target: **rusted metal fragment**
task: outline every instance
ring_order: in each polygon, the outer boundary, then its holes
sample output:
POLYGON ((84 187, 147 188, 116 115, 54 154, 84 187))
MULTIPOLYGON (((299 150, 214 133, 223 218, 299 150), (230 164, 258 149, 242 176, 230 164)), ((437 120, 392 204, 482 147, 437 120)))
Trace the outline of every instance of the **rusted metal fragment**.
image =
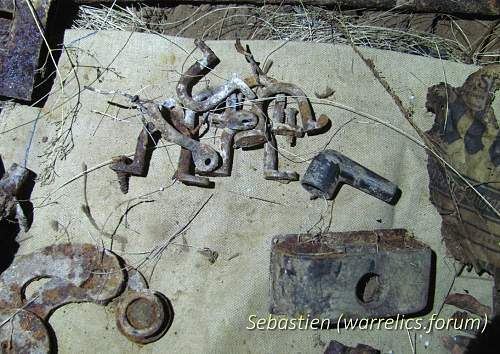
POLYGON ((480 318, 471 316, 468 312, 464 311, 457 311, 449 318, 454 320, 454 327, 458 328, 459 330, 467 333, 473 335, 477 335, 484 327, 485 329, 485 324, 484 315, 480 318))
POLYGON ((270 312, 276 314, 285 314, 289 316, 297 316, 307 314, 314 318, 330 319, 334 324, 340 318, 376 318, 417 313, 427 308, 432 268, 432 252, 429 247, 413 238, 407 230, 399 229, 386 229, 384 230, 342 232, 316 235, 304 234, 282 235, 274 237, 272 243, 270 270, 270 312))
POLYGON ((146 281, 138 271, 126 266, 122 260, 112 253, 89 244, 61 244, 47 247, 37 252, 17 257, 9 269, 0 276, 0 321, 20 321, 19 330, 12 332, 8 322, 0 327, 0 340, 3 346, 8 336, 19 350, 14 352, 26 352, 47 353, 51 352, 50 344, 44 340, 46 335, 53 332, 48 321, 51 314, 58 308, 68 303, 89 302, 105 305, 118 296, 118 307, 116 314, 120 329, 127 338, 140 343, 148 343, 158 339, 168 330, 173 319, 173 311, 170 303, 166 297, 149 289, 146 281), (31 294, 26 290, 36 281, 44 278, 49 279, 31 294), (19 320, 12 316, 19 308, 23 309, 19 320))
POLYGON ((313 159, 308 168, 301 181, 302 186, 311 194, 313 198, 324 197, 327 199, 333 199, 342 184, 347 184, 379 199, 390 204, 396 204, 399 199, 401 192, 396 185, 340 153, 334 150, 324 150, 313 159))
POLYGON ((296 102, 298 106, 302 121, 302 128, 295 131, 294 129, 284 129, 284 123, 278 123, 275 132, 285 135, 293 135, 303 137, 305 133, 312 135, 325 131, 329 127, 330 121, 326 115, 321 115, 317 121, 315 118, 312 107, 306 95, 298 86, 287 83, 281 83, 273 82, 258 90, 258 95, 259 101, 255 104, 254 111, 259 118, 259 123, 255 129, 238 133, 235 137, 235 147, 240 148, 250 148, 263 145, 267 140, 266 133, 271 122, 268 122, 267 113, 270 103, 283 95, 291 96, 296 102))
MULTIPOLYGON (((325 115, 321 115, 317 121, 315 118, 312 107, 305 93, 296 85, 288 83, 275 83, 266 86, 259 95, 259 98, 265 99, 267 98, 274 97, 279 94, 284 94, 292 97, 297 102, 302 122, 302 128, 305 133, 312 135, 322 131, 326 128, 329 123, 329 118, 325 115)), ((267 106, 270 101, 264 100, 261 107, 264 112, 267 112, 267 106)))
POLYGON ((337 341, 332 340, 326 349, 324 354, 380 354, 380 351, 372 347, 365 344, 359 344, 355 347, 350 347, 343 344, 337 341))
MULTIPOLYGON (((178 163, 178 167, 175 173, 174 178, 186 185, 191 185, 206 188, 212 187, 213 183, 208 178, 195 175, 195 169, 191 151, 181 146, 178 163)), ((184 112, 180 112, 173 109, 176 107, 170 107, 172 114, 172 120, 177 130, 178 130, 184 135, 190 138, 197 140, 198 136, 198 131, 194 132, 195 126, 197 124, 198 120, 197 112, 186 109, 184 112)), ((211 95, 212 91, 210 89, 201 92, 194 96, 193 99, 200 101, 205 99, 211 95)))
MULTIPOLYGON (((297 131, 301 128, 297 126, 297 118, 298 110, 292 107, 288 107, 285 112, 286 120, 286 124, 291 127, 297 131)), ((291 147, 293 147, 296 145, 296 141, 297 137, 300 137, 300 135, 295 134, 287 136, 287 140, 291 147)))
POLYGON ((463 354, 467 353, 467 349, 471 342, 473 338, 462 336, 450 336, 446 335, 448 336, 442 336, 441 339, 444 346, 451 354, 463 354))
POLYGON ((274 180, 281 181, 285 183, 292 181, 299 181, 299 175, 294 171, 280 171, 279 168, 278 152, 278 148, 275 135, 271 133, 272 134, 268 134, 267 142, 264 147, 264 159, 263 170, 264 178, 268 180, 274 180))
POLYGON ((50 353, 51 349, 49 333, 43 320, 33 313, 22 309, 14 309, 10 310, 4 310, 0 311, 0 321, 3 325, 0 329, 0 349, 2 353, 24 353, 43 354, 50 353))
POLYGON ((250 99, 255 99, 256 97, 252 90, 248 87, 244 81, 236 76, 234 76, 225 84, 219 87, 213 92, 211 96, 201 101, 195 100, 191 95, 192 88, 211 70, 221 62, 215 54, 202 40, 196 39, 195 44, 202 52, 204 56, 202 60, 195 62, 181 77, 176 88, 177 95, 180 101, 186 108, 196 112, 205 112, 214 108, 228 97, 232 93, 238 90, 242 92, 250 99))
POLYGON ((491 307, 481 304, 476 298, 469 294, 464 294, 454 293, 448 295, 445 300, 445 304, 452 305, 459 308, 470 312, 484 318, 486 314, 486 316, 491 318, 491 307))
POLYGON ((15 163, 12 164, 8 171, 4 171, 2 159, 0 155, 0 220, 15 218, 23 227, 26 232, 29 229, 33 220, 32 210, 32 206, 29 200, 36 176, 34 172, 15 163))
POLYGON ((219 152, 222 158, 222 163, 220 167, 209 173, 204 173, 210 176, 223 177, 230 176, 231 174, 234 151, 234 136, 240 131, 247 131, 255 128, 258 123, 258 118, 254 113, 242 110, 238 110, 228 101, 226 105, 226 109, 222 115, 209 115, 209 120, 213 126, 223 129, 220 140, 220 150, 219 152))
POLYGON ((104 252, 89 244, 78 245, 62 244, 47 247, 37 252, 16 257, 12 265, 0 277, 0 308, 16 308, 24 306, 26 310, 33 312, 43 319, 47 318, 56 307, 72 302, 95 302, 104 304, 121 292, 124 279, 124 273, 117 257, 109 252, 104 252), (40 278, 50 278, 31 298, 25 298, 25 290, 27 285, 40 278))
POLYGON ((500 177, 500 131, 492 104, 494 100, 496 91, 500 88, 500 63, 483 67, 469 76, 461 87, 456 87, 443 83, 430 87, 427 94, 426 110, 435 113, 435 120, 432 128, 427 133, 442 157, 447 161, 473 185, 474 189, 453 173, 445 170, 439 160, 429 153, 428 164, 430 199, 442 216, 441 232, 447 248, 453 257, 463 263, 473 265, 477 272, 485 271, 494 274, 496 268, 500 268, 500 218, 498 214, 498 206, 500 202, 500 191, 498 184, 500 177), (487 205, 482 198, 483 196, 496 210, 487 205))
POLYGON ((0 32, 8 32, 8 36, 0 36, 0 96, 10 97, 27 101, 31 100, 36 76, 39 63, 39 57, 44 41, 29 6, 32 6, 41 29, 45 30, 49 10, 52 0, 26 1, 22 1, 0 0, 0 32))
POLYGON ((131 176, 145 177, 147 174, 152 151, 156 145, 158 139, 154 135, 155 127, 153 123, 149 122, 143 127, 138 138, 135 152, 133 160, 128 157, 123 155, 113 158, 114 163, 109 167, 116 172, 122 193, 127 195, 129 188, 129 180, 131 176))
MULTIPOLYGON (((156 104, 147 101, 143 106, 146 110, 149 117, 156 127, 161 133, 162 138, 179 145, 191 151, 195 166, 201 171, 213 171, 219 164, 219 156, 215 150, 211 147, 209 145, 203 144, 181 133, 172 126, 163 116, 156 104)), ((170 115, 170 110, 165 113, 170 115)))

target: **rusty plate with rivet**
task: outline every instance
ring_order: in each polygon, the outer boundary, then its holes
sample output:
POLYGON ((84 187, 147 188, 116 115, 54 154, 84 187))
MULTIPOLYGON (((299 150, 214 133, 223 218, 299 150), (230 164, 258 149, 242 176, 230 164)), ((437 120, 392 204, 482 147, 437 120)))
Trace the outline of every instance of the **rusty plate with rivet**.
POLYGON ((51 0, 22 1, 0 0, 0 96, 10 97, 27 101, 31 100, 39 63, 40 52, 43 44, 43 38, 38 26, 44 31, 46 26, 51 0))
POLYGON ((429 247, 413 238, 407 230, 399 229, 329 233, 318 235, 303 234, 297 235, 281 235, 273 238, 272 245, 270 273, 271 281, 271 301, 270 312, 276 314, 286 314, 292 316, 304 315, 334 321, 332 324, 340 318, 374 318, 417 313, 424 310, 428 303, 432 265, 432 252, 429 247))

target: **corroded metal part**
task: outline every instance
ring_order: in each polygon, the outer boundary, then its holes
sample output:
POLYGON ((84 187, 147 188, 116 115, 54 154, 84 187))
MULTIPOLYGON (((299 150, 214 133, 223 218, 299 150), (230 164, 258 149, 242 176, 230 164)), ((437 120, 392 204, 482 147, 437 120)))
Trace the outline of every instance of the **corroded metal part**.
POLYGON ((197 112, 205 112, 214 108, 222 102, 232 93, 236 91, 241 91, 250 99, 256 98, 255 94, 241 78, 234 76, 225 84, 220 86, 207 98, 201 101, 195 100, 191 95, 192 88, 211 70, 221 62, 215 54, 202 40, 196 39, 194 44, 203 52, 203 59, 193 64, 181 77, 177 85, 176 90, 179 101, 188 109, 197 112))
POLYGON ((159 293, 149 290, 147 283, 143 276, 136 270, 130 270, 128 282, 126 291, 120 298, 117 309, 116 318, 118 327, 122 334, 132 341, 143 344, 149 343, 157 340, 167 332, 173 321, 174 313, 168 299, 159 293))
POLYGON ((240 131, 249 130, 255 128, 258 122, 258 117, 252 112, 243 110, 237 111, 231 110, 227 110, 222 114, 209 114, 209 121, 214 127, 223 129, 227 128, 231 130, 240 131))
MULTIPOLYGON (((234 148, 250 148, 257 147, 261 146, 266 143, 267 139, 267 135, 266 131, 268 127, 267 117, 265 112, 263 109, 263 102, 260 101, 252 105, 251 111, 258 117, 258 121, 256 127, 250 130, 237 132, 234 138, 234 148)), ((259 96, 260 99, 260 93, 259 96)))
POLYGON ((339 187, 343 184, 348 184, 389 204, 396 204, 399 199, 401 192, 398 186, 340 153, 334 150, 324 150, 313 159, 308 168, 301 181, 302 187, 312 194, 312 198, 323 197, 327 199, 333 199, 338 191, 339 187))
MULTIPOLYGON (((297 118, 298 112, 295 108, 291 107, 288 107, 286 111, 286 124, 296 129, 300 129, 297 125, 297 118)), ((297 135, 290 135, 292 136, 287 136, 287 141, 292 147, 296 145, 296 139, 297 135)))
POLYGON ((299 175, 293 171, 279 171, 278 150, 276 139, 274 134, 270 133, 268 137, 268 141, 265 145, 264 150, 264 164, 263 170, 264 178, 268 180, 276 180, 285 182, 296 181, 299 179, 299 175))
POLYGON ((154 123, 148 122, 141 131, 138 138, 133 160, 124 155, 118 156, 113 158, 114 163, 109 167, 116 172, 122 193, 127 194, 129 187, 129 178, 132 176, 146 177, 149 167, 149 158, 157 142, 153 135, 155 128, 154 123))
MULTIPOLYGON (((185 185, 189 185, 207 188, 211 187, 213 184, 208 178, 204 177, 196 176, 194 171, 195 169, 191 151, 181 146, 178 163, 178 167, 175 173, 174 177, 185 185)), ((198 135, 198 133, 194 131, 197 120, 197 112, 187 109, 181 115, 180 111, 173 120, 175 126, 175 121, 179 122, 176 127, 181 133, 188 137, 195 139, 198 135), (181 128, 182 126, 186 129, 181 128)), ((209 97, 213 92, 210 88, 199 93, 193 97, 196 101, 200 101, 209 97)))
POLYGON ((276 99, 280 95, 287 95, 292 97, 296 102, 298 106, 302 121, 302 128, 297 128, 291 127, 284 123, 276 122, 275 132, 281 135, 290 135, 303 137, 305 133, 312 135, 319 133, 328 128, 330 121, 326 115, 321 115, 318 120, 315 119, 311 105, 305 94, 300 88, 295 85, 287 83, 272 83, 259 89, 258 92, 259 101, 254 105, 254 112, 259 118, 259 123, 255 129, 238 133, 235 137, 235 148, 249 148, 263 145, 267 141, 266 132, 270 124, 267 113, 270 102, 276 99))
MULTIPOLYGON (((180 146, 191 151, 194 163, 197 169, 206 172, 211 171, 218 167, 219 163, 219 156, 215 150, 211 147, 209 145, 203 144, 181 133, 172 126, 163 116, 156 104, 152 102, 144 102, 142 106, 158 130, 160 131, 163 138, 180 146)), ((169 115, 171 110, 166 110, 169 115)))
POLYGON ((272 121, 271 132, 277 135, 283 135, 287 136, 287 141, 295 141, 294 137, 304 137, 305 134, 303 129, 297 125, 297 118, 298 112, 295 108, 291 107, 286 107, 286 95, 280 94, 275 96, 276 98, 272 115, 272 121))
POLYGON ((58 308, 68 303, 89 302, 105 305, 118 296, 116 316, 120 331, 129 339, 141 343, 148 343, 158 339, 167 331, 173 320, 173 309, 168 299, 161 294, 150 290, 143 276, 136 270, 126 266, 122 260, 112 253, 89 244, 61 244, 47 247, 35 253, 16 257, 14 262, 0 277, 0 321, 5 324, 0 327, 0 340, 3 350, 6 343, 21 352, 50 353, 51 349, 47 334, 53 332, 48 321, 51 314, 58 308), (36 281, 44 278, 48 279, 30 294, 27 289, 36 281), (5 342, 6 338, 11 338, 12 342, 5 342), (16 330, 11 332, 12 324, 16 330))
POLYGON ((286 96, 282 94, 277 94, 276 97, 273 109, 272 117, 272 121, 273 125, 276 124, 284 123, 285 121, 285 110, 287 101, 286 96))
POLYGON ((333 340, 329 343, 329 345, 323 354, 380 354, 380 351, 372 347, 365 344, 359 344, 355 347, 350 347, 343 344, 337 341, 333 340))
MULTIPOLYGON (((288 83, 274 83, 263 88, 258 97, 262 99, 273 97, 279 94, 285 94, 292 97, 297 102, 302 120, 302 130, 309 135, 315 134, 325 129, 329 123, 329 118, 325 115, 321 115, 317 121, 314 116, 313 109, 305 93, 296 85, 288 83)), ((263 100, 261 107, 264 113, 267 111, 268 100, 263 100)))
POLYGON ((22 353, 45 354, 51 352, 51 346, 49 333, 43 320, 33 313, 22 309, 14 310, 0 311, 0 323, 4 323, 0 330, 0 348, 2 353, 22 353))
POLYGON ((124 281, 124 275, 118 258, 109 252, 100 250, 95 246, 87 244, 62 244, 47 247, 37 252, 16 257, 13 263, 0 277, 0 308, 23 308, 38 315, 41 319, 46 319, 56 308, 71 302, 92 302, 105 304, 121 292, 124 281), (25 290, 30 283, 41 278, 49 278, 30 298, 26 298, 25 290))
POLYGON ((333 325, 341 318, 377 318, 416 313, 427 309, 432 269, 432 252, 429 247, 413 238, 407 230, 399 229, 381 230, 328 233, 317 235, 304 234, 282 235, 273 237, 270 266, 270 313, 294 316, 307 314, 314 318, 330 319, 333 325))
MULTIPOLYGON (((278 152, 278 144, 276 140, 276 137, 271 130, 268 134, 267 141, 264 147, 264 178, 269 180, 280 181, 287 183, 291 181, 298 181, 299 179, 297 172, 291 171, 279 171, 278 152)), ((282 102, 279 98, 276 102, 273 113, 273 122, 284 121, 284 112, 282 102)))
POLYGON ((235 46, 236 51, 241 54, 245 56, 246 61, 250 64, 253 75, 251 80, 245 78, 245 82, 248 86, 253 87, 263 85, 269 85, 277 82, 277 80, 273 78, 267 76, 265 72, 260 68, 260 64, 255 59, 248 45, 244 48, 239 39, 236 39, 235 46))
POLYGON ((32 171, 15 163, 12 164, 8 171, 3 171, 3 163, 0 156, 0 219, 8 219, 12 217, 16 218, 26 231, 30 228, 32 222, 31 205, 29 198, 36 174, 32 171))
POLYGON ((31 101, 36 76, 39 63, 39 57, 44 42, 41 34, 31 12, 30 5, 37 16, 37 20, 43 30, 46 26, 49 10, 52 0, 29 1, 22 1, 0 0, 0 14, 6 14, 0 17, 0 96, 10 97, 27 101, 31 101), (4 31, 9 33, 4 36, 1 35, 4 31))
POLYGON ((230 176, 231 174, 234 151, 233 143, 235 134, 239 131, 247 130, 247 131, 255 128, 258 122, 257 116, 251 112, 241 110, 239 111, 231 109, 226 109, 223 115, 208 117, 214 125, 223 129, 220 140, 220 154, 222 158, 222 163, 219 168, 209 173, 210 176, 223 177, 230 176))
MULTIPOLYGON (((174 177, 181 182, 188 186, 196 186, 206 188, 212 187, 212 182, 207 178, 194 175, 194 169, 193 156, 190 150, 182 147, 179 156, 179 160, 174 177)), ((171 116, 172 123, 177 130, 187 137, 195 139, 195 135, 192 131, 196 122, 196 112, 186 110, 185 113, 176 109, 172 109, 171 116)))
POLYGON ((20 191, 27 183, 29 179, 30 170, 27 169, 15 163, 13 163, 9 169, 9 170, 4 173, 4 175, 0 176, 0 190, 8 194, 13 195, 17 195, 20 191))

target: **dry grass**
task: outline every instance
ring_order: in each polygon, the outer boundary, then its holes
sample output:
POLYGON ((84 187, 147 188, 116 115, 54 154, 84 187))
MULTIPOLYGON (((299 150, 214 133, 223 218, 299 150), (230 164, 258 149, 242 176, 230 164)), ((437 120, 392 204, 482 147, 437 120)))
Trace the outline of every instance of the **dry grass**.
POLYGON ((131 30, 176 35, 185 35, 189 29, 198 29, 197 36, 212 39, 220 38, 224 27, 239 28, 234 32, 234 37, 241 35, 243 29, 243 33, 250 33, 247 39, 259 39, 349 44, 351 42, 337 26, 340 22, 348 32, 355 45, 454 61, 468 63, 473 62, 480 65, 488 62, 500 62, 500 51, 491 49, 491 45, 478 46, 471 54, 471 42, 455 21, 450 17, 450 30, 457 35, 452 39, 446 39, 431 33, 412 30, 407 25, 384 27, 379 24, 392 22, 400 14, 389 11, 381 14, 353 15, 342 14, 338 12, 310 6, 263 7, 233 6, 215 8, 206 13, 200 12, 198 7, 184 18, 173 21, 168 20, 169 15, 158 15, 162 10, 152 7, 121 7, 116 5, 112 8, 81 6, 78 18, 74 24, 74 28, 96 30, 106 29, 111 30, 131 30))

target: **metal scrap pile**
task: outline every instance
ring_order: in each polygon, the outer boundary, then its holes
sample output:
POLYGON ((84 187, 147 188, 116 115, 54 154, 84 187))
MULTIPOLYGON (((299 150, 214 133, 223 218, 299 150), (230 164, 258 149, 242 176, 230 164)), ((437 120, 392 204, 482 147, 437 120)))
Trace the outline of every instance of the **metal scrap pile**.
POLYGON ((235 75, 222 86, 210 87, 193 94, 193 88, 199 81, 219 64, 220 60, 210 48, 201 40, 196 40, 195 44, 203 54, 203 59, 196 62, 183 74, 177 85, 177 97, 168 99, 161 105, 154 102, 141 99, 137 96, 129 97, 142 113, 145 118, 144 127, 139 136, 135 155, 132 160, 126 156, 117 156, 111 168, 117 173, 122 192, 127 194, 130 176, 147 176, 149 157, 159 137, 181 146, 181 151, 175 178, 187 185, 209 187, 213 184, 208 177, 222 177, 231 175, 234 148, 248 149, 264 146, 264 179, 287 182, 299 180, 299 176, 295 171, 279 171, 276 135, 287 136, 290 145, 295 145, 296 138, 317 134, 327 130, 330 125, 330 120, 325 114, 316 119, 311 105, 305 93, 295 84, 280 82, 266 75, 254 58, 248 47, 244 48, 238 40, 235 46, 237 51, 244 56, 251 67, 253 75, 244 79, 235 75), (209 145, 200 142, 200 132, 205 124, 207 128, 212 127, 222 129, 219 152, 209 145), (287 107, 287 98, 293 99, 299 108, 287 107), (271 101, 275 101, 270 119, 268 112, 271 101), (301 125, 296 121, 299 114, 301 119, 301 125))

